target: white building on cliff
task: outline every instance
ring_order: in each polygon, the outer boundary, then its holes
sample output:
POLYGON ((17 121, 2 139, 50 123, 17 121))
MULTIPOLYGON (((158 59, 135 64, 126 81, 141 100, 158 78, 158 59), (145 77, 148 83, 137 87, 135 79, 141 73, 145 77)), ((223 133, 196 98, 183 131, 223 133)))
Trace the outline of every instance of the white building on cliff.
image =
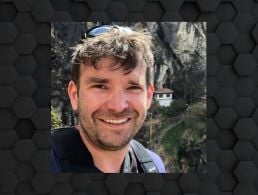
POLYGON ((173 100, 173 90, 166 88, 157 88, 159 89, 155 90, 154 95, 155 100, 159 102, 160 106, 168 107, 173 100))

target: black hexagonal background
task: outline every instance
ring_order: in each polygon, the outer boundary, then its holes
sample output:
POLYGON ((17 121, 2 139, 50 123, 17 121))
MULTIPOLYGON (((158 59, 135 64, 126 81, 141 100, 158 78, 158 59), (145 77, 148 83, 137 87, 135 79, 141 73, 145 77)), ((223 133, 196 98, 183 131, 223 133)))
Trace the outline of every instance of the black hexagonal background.
POLYGON ((250 195, 258 193, 258 176, 257 172, 258 164, 258 111, 257 107, 258 69, 258 0, 216 0, 212 1, 204 0, 142 0, 136 1, 104 0, 5 0, 0 2, 0 169, 0 194, 88 194, 132 194, 136 195, 181 194, 228 194, 246 194, 250 195), (176 174, 154 175, 150 174, 134 175, 90 174, 51 174, 48 170, 49 163, 50 133, 50 72, 49 68, 50 56, 50 22, 55 21, 87 21, 85 20, 144 21, 207 21, 208 53, 207 105, 208 127, 208 174, 176 174))

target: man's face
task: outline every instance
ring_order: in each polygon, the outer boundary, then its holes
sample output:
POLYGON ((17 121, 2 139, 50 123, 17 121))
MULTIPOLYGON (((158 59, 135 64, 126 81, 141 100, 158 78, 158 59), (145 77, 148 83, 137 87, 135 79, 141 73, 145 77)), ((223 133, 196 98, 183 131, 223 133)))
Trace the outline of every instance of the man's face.
POLYGON ((128 74, 125 74, 122 68, 117 68, 121 65, 110 66, 114 62, 108 58, 103 58, 98 64, 98 69, 96 69, 92 66, 86 66, 81 68, 80 77, 80 87, 78 88, 72 80, 69 84, 68 91, 73 109, 78 111, 79 128, 83 131, 86 138, 90 143, 104 150, 118 150, 125 147, 139 130, 145 119, 147 111, 151 103, 154 89, 152 84, 146 87, 146 75, 145 68, 138 66, 128 74))

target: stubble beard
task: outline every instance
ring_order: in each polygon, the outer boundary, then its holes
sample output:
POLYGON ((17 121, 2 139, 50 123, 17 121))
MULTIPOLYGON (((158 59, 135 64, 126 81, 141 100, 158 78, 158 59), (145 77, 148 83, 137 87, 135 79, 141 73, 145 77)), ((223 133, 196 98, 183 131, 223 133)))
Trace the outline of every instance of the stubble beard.
MULTIPOLYGON (((83 113, 83 111, 81 105, 78 105, 78 120, 79 126, 82 131, 83 134, 87 140, 89 142, 94 146, 103 150, 108 151, 115 151, 120 150, 126 147, 141 127, 146 117, 146 111, 141 118, 137 124, 137 118, 139 118, 139 113, 135 111, 126 111, 125 113, 121 113, 120 116, 124 116, 129 113, 131 113, 132 118, 130 122, 134 122, 126 134, 122 136, 119 142, 115 144, 112 142, 112 138, 107 137, 103 131, 97 127, 97 123, 96 118, 102 115, 103 117, 103 111, 98 110, 93 113, 90 118, 91 119, 87 119, 83 113)), ((108 115, 113 116, 114 114, 113 113, 107 114, 109 113, 105 113, 106 117, 108 115)), ((118 114, 116 114, 116 117, 118 117, 118 114)))

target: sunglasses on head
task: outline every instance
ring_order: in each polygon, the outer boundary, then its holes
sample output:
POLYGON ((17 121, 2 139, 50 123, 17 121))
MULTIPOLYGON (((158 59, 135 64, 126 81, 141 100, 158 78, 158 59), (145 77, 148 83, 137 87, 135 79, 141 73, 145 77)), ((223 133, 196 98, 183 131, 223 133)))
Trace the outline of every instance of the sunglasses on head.
POLYGON ((132 30, 128 27, 119 26, 115 25, 111 26, 113 25, 102 25, 100 26, 96 26, 88 30, 85 34, 85 38, 90 38, 99 36, 105 33, 110 31, 110 30, 114 28, 118 29, 123 32, 128 33, 132 32, 132 30))

